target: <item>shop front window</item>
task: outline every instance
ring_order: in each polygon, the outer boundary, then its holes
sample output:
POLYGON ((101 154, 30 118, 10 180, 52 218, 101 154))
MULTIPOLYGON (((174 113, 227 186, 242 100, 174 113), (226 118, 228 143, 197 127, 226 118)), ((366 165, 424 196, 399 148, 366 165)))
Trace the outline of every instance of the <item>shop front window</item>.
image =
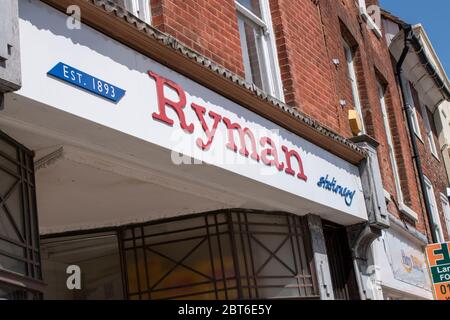
POLYGON ((96 234, 66 237, 59 237, 42 240, 42 256, 43 272, 47 285, 44 291, 44 299, 83 300, 113 300, 124 299, 123 291, 119 250, 117 238, 115 233, 102 233, 96 234))
POLYGON ((319 298, 311 269, 312 257, 304 219, 296 216, 278 213, 223 212, 205 214, 198 216, 125 228, 121 230, 124 263, 126 267, 126 279, 129 299, 214 299, 225 300, 230 299, 319 298))
POLYGON ((124 299, 137 300, 184 299, 207 300, 258 299, 320 299, 313 271, 313 261, 308 228, 304 218, 290 214, 247 211, 234 212, 228 210, 174 218, 136 225, 120 227, 108 233, 92 233, 73 236, 47 236, 42 241, 43 271, 47 286, 44 292, 44 299, 124 299), (69 288, 67 283, 73 273, 67 272, 72 265, 80 269, 79 289, 74 290, 69 288))

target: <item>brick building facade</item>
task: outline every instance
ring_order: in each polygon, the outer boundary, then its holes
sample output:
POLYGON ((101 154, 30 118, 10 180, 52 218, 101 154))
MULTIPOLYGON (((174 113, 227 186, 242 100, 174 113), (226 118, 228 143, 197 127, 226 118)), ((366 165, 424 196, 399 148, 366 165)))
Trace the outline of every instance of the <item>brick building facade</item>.
MULTIPOLYGON (((98 261, 111 275, 111 279, 101 279, 113 298, 144 299, 182 297, 213 299, 290 297, 336 299, 432 298, 423 252, 424 246, 433 240, 433 227, 414 153, 413 137, 408 126, 403 88, 397 71, 398 57, 394 40, 400 36, 402 21, 384 11, 382 21, 377 0, 99 0, 33 0, 18 5, 22 43, 29 49, 35 38, 41 40, 36 50, 49 66, 63 70, 43 78, 44 71, 32 65, 28 49, 22 52, 24 87, 21 91, 5 93, 7 109, 0 116, 1 130, 9 144, 35 152, 39 161, 34 164, 38 188, 37 204, 43 255, 43 276, 34 275, 30 291, 43 292, 39 282, 48 282, 47 297, 74 298, 55 277, 61 267, 79 260, 78 253, 65 258, 63 253, 79 247, 67 247, 60 239, 83 243, 89 248, 109 247, 112 261, 98 261), (187 138, 203 132, 214 150, 220 145, 212 142, 225 123, 228 134, 222 139, 233 139, 233 129, 241 134, 226 144, 233 153, 276 168, 281 177, 259 174, 251 166, 235 167, 219 162, 209 166, 176 166, 167 161, 176 151, 196 158, 201 139, 175 144, 171 130, 180 127, 187 138), (257 239, 259 225, 281 227, 291 241, 293 254, 276 259, 283 265, 264 275, 266 266, 288 243, 257 239), (89 67, 103 86, 91 88, 89 97, 53 81, 55 76, 85 90, 88 84, 67 78, 68 71, 83 73, 69 65, 89 67), (283 268, 303 274, 295 290, 285 290, 286 283, 268 285, 264 281, 283 268), (96 94, 114 100, 103 77, 123 88, 124 99, 114 107, 92 99, 96 94), (81 29, 61 29, 71 4, 80 10, 81 29), (180 265, 196 275, 173 272, 154 280, 152 270, 176 269, 180 265), (208 262, 195 255, 190 264, 183 261, 199 248, 210 255, 208 262), (34 117, 26 113, 17 101, 36 105, 34 117), (416 268, 406 273, 397 267, 412 259, 416 268), (31 82, 44 83, 55 90, 34 90, 31 82), (266 250, 271 254, 259 269, 254 267, 266 250), (261 135, 261 129, 278 131, 272 139, 261 135), (53 55, 44 52, 44 45, 62 49, 53 55), (165 236, 160 242, 144 247, 149 238, 165 236), (230 236, 230 243, 221 247, 222 234, 230 236), (151 246, 166 246, 180 244, 163 252, 151 246), (308 184, 306 189, 292 183, 294 178, 308 184), (189 241, 199 238, 204 240, 189 249, 189 241), (147 111, 147 100, 151 100, 154 113, 147 111), (50 196, 57 191, 61 193, 59 202, 50 196), (125 193, 126 213, 120 210, 125 193), (188 237, 184 232, 207 232, 188 237), (68 213, 59 217, 58 212, 69 207, 68 213), (150 265, 146 253, 157 261, 150 265), (293 268, 282 259, 292 259, 293 268), (270 146, 258 155, 257 149, 270 146), (195 282, 198 276, 204 277, 203 282, 195 282), (94 102, 105 108, 98 111, 94 102), (157 287, 168 280, 166 288, 157 287)), ((424 135, 417 141, 421 167, 435 194, 434 208, 440 220, 443 240, 449 240, 442 197, 448 185, 444 162, 426 141, 428 136, 439 145, 432 114, 425 119, 420 107, 426 99, 413 79, 407 81, 417 109, 417 124, 424 135)), ((88 265, 89 275, 97 277, 98 269, 88 265)), ((83 298, 96 298, 83 291, 83 298)), ((203 142, 202 152, 209 151, 203 142)))

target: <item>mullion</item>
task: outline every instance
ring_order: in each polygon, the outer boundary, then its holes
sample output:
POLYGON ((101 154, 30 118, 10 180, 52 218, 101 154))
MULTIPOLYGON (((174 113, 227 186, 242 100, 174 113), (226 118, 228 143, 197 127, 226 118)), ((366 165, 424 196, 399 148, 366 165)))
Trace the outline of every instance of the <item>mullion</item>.
MULTIPOLYGON (((23 154, 18 148, 18 156, 20 172, 21 179, 20 182, 22 191, 21 194, 22 211, 21 212, 24 230, 24 236, 23 241, 27 244, 26 255, 27 259, 30 259, 28 246, 30 245, 29 241, 29 225, 28 194, 26 186, 24 182, 24 176, 25 174, 23 168, 23 154)), ((27 275, 31 277, 31 266, 27 263, 27 275)))
POLYGON ((236 279, 237 283, 238 291, 238 295, 239 299, 243 299, 242 284, 241 286, 240 275, 240 269, 238 259, 237 251, 236 247, 236 243, 232 221, 232 213, 227 213, 226 216, 228 222, 229 230, 228 230, 231 246, 233 261, 234 271, 234 275, 236 279))
MULTIPOLYGON (((302 254, 305 250, 304 245, 300 247, 300 243, 299 239, 301 238, 302 234, 299 234, 299 227, 296 222, 301 222, 300 218, 296 216, 292 218, 293 227, 295 235, 295 241, 294 241, 297 246, 296 250, 292 249, 295 250, 294 255, 299 261, 299 270, 297 273, 297 278, 299 282, 301 277, 301 282, 306 285, 305 268, 305 264, 307 263, 303 261, 302 254)), ((305 286, 304 289, 304 294, 308 296, 308 293, 305 286)), ((301 242, 303 245, 304 243, 303 238, 301 242)))
MULTIPOLYGON (((308 225, 305 218, 298 218, 297 221, 300 225, 303 237, 302 238, 303 250, 300 251, 300 253, 304 253, 304 255, 308 261, 305 261, 306 271, 311 275, 311 279, 313 286, 313 290, 315 294, 319 294, 319 287, 317 281, 318 274, 315 266, 314 259, 314 255, 312 250, 311 237, 308 225)), ((305 271, 303 271, 303 275, 305 275, 305 271)))
MULTIPOLYGON (((24 186, 25 191, 24 192, 24 199, 25 197, 24 203, 26 204, 26 208, 25 212, 26 218, 25 217, 26 225, 25 231, 26 237, 26 243, 34 249, 34 241, 33 237, 32 228, 33 223, 31 215, 31 201, 32 203, 30 188, 28 181, 28 174, 29 174, 27 170, 22 167, 26 168, 29 163, 27 156, 22 150, 21 155, 22 173, 23 171, 22 179, 22 183, 24 186)), ((34 262, 35 261, 34 256, 35 256, 32 251, 30 256, 30 253, 27 249, 27 253, 30 259, 34 262)), ((33 266, 29 266, 34 276, 36 271, 33 266)))
POLYGON ((145 274, 147 282, 148 293, 149 295, 149 299, 151 299, 151 292, 150 288, 151 288, 150 278, 148 270, 148 264, 147 255, 145 247, 144 230, 144 228, 141 224, 140 230, 141 228, 141 240, 144 247, 142 250, 144 255, 144 266, 145 274))
POLYGON ((279 258, 276 254, 284 245, 289 239, 289 237, 286 237, 282 242, 276 249, 273 253, 269 248, 267 248, 264 244, 264 243, 259 240, 252 235, 251 234, 251 239, 252 239, 256 242, 268 252, 269 252, 270 256, 257 271, 257 274, 259 274, 271 259, 274 258, 284 265, 286 269, 287 269, 292 273, 295 275, 295 271, 290 268, 283 260, 279 258))
MULTIPOLYGON (((293 238, 292 236, 289 236, 290 240, 292 253, 294 262, 295 272, 296 279, 298 284, 301 285, 300 280, 298 276, 298 270, 297 259, 297 255, 295 251, 295 248, 293 238)), ((289 233, 291 233, 291 217, 288 215, 286 215, 286 218, 288 226, 289 233)), ((300 289, 299 288, 299 293, 300 297, 302 295, 300 289)), ((303 284, 305 284, 304 280, 302 277, 303 284)), ((306 288, 305 290, 305 295, 306 293, 306 288)))
MULTIPOLYGON (((133 249, 135 264, 136 280, 137 278, 138 291, 141 292, 141 287, 139 270, 137 254, 136 240, 135 233, 135 229, 134 226, 131 230, 133 239, 133 249)), ((141 300, 141 293, 139 293, 139 300, 141 300)))
POLYGON ((228 300, 228 294, 226 277, 223 259, 223 256, 221 244, 221 238, 220 240, 221 235, 219 233, 219 229, 217 217, 217 214, 215 214, 214 217, 214 219, 216 230, 217 235, 216 235, 218 243, 219 253, 220 260, 223 278, 224 291, 225 295, 225 299, 228 300))
MULTIPOLYGON (((204 226, 196 226, 198 227, 187 228, 171 231, 162 232, 155 234, 149 234, 144 236, 145 239, 159 236, 164 236, 172 234, 175 234, 183 232, 198 230, 203 230, 204 228, 204 226)), ((132 240, 132 238, 128 238, 124 237, 123 240, 125 241, 132 240)), ((151 226, 158 225, 154 223, 150 225, 141 225, 144 226, 151 226)), ((226 223, 218 223, 218 226, 226 225, 226 223)), ((181 220, 179 221, 185 221, 183 220, 185 219, 181 220)), ((137 225, 133 226, 136 227, 136 226, 137 225)))
MULTIPOLYGON (((247 255, 244 241, 244 237, 242 231, 241 217, 241 213, 237 212, 236 214, 238 221, 239 232, 241 243, 241 244, 243 251, 243 258, 245 267, 246 279, 247 285, 250 285, 249 268, 248 269, 247 255)), ((248 291, 250 299, 253 298, 253 293, 251 289, 249 288, 248 287, 248 291)))
POLYGON ((126 230, 123 228, 119 228, 116 233, 118 238, 119 244, 119 254, 123 286, 123 292, 124 296, 128 299, 130 299, 129 286, 129 281, 128 268, 126 256, 126 249, 124 249, 124 245, 123 234, 126 230))
POLYGON ((209 253, 210 257, 210 261, 212 274, 212 278, 216 300, 218 300, 218 296, 217 285, 215 270, 214 263, 214 257, 212 249, 210 232, 209 228, 209 224, 208 220, 209 216, 207 215, 204 216, 206 229, 209 253))
POLYGON ((299 222, 301 223, 302 221, 298 221, 301 219, 294 219, 295 229, 294 227, 296 234, 297 232, 296 241, 298 249, 298 253, 299 253, 298 257, 300 261, 301 271, 302 278, 306 284, 305 275, 305 268, 307 268, 307 262, 302 258, 306 258, 306 254, 305 256, 301 253, 305 250, 303 238, 298 235, 298 231, 297 226, 299 222), (300 243, 300 239, 302 239, 301 244, 300 243), (301 245, 302 243, 302 247, 301 245))
POLYGON ((255 268, 255 264, 253 254, 252 246, 250 236, 250 232, 248 218, 247 214, 244 214, 245 228, 246 230, 247 240, 249 247, 251 261, 252 271, 254 277, 254 281, 256 297, 257 298, 259 297, 258 282, 257 273, 256 275, 255 268))

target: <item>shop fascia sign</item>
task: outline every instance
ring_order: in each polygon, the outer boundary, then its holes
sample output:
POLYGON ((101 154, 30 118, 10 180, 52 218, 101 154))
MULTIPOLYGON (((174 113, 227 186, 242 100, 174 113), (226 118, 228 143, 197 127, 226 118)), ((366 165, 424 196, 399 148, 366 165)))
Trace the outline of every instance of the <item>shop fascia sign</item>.
MULTIPOLYGON (((178 84, 152 71, 148 71, 149 77, 155 80, 156 85, 158 105, 158 110, 152 113, 152 118, 161 123, 173 127, 176 121, 185 134, 193 134, 196 126, 201 126, 204 136, 195 138, 195 145, 204 152, 208 152, 214 143, 218 130, 225 130, 227 136, 225 146, 228 149, 241 156, 270 167, 275 167, 280 173, 296 177, 300 183, 308 181, 308 176, 303 165, 303 159, 298 151, 276 141, 268 136, 258 136, 252 129, 230 119, 201 105, 192 102, 189 109, 185 90, 178 84), (188 123, 186 112, 194 112, 198 123, 188 123), (166 87, 176 93, 176 99, 166 96, 166 87), (173 110, 178 118, 169 117, 167 113, 168 109, 173 110)), ((69 65, 59 61, 48 73, 48 75, 117 103, 122 99, 127 91, 69 65)), ((321 190, 332 193, 342 198, 346 206, 351 207, 356 191, 342 185, 333 177, 325 173, 315 184, 321 190)))
MULTIPOLYGON (((167 108, 173 109, 177 116, 178 124, 186 134, 193 134, 196 125, 201 126, 204 136, 196 138, 196 143, 197 147, 206 152, 211 148, 220 125, 226 130, 228 138, 225 147, 234 152, 270 167, 274 167, 281 173, 294 176, 302 182, 308 182, 308 177, 304 167, 302 157, 298 151, 290 148, 283 144, 279 145, 273 140, 267 136, 258 137, 251 129, 231 120, 223 115, 207 109, 205 107, 195 103, 190 104, 190 110, 188 110, 187 105, 186 93, 180 85, 149 70, 148 75, 156 81, 158 105, 158 111, 152 113, 152 118, 169 126, 174 126, 175 121, 167 115, 167 108), (169 98, 165 95, 164 87, 168 87, 176 92, 178 99, 174 100, 169 98), (187 122, 185 112, 194 112, 198 120, 197 124, 187 122)), ((344 199, 346 205, 351 207, 356 191, 339 184, 335 178, 326 174, 319 179, 316 183, 317 187, 323 190, 336 194, 344 199)))

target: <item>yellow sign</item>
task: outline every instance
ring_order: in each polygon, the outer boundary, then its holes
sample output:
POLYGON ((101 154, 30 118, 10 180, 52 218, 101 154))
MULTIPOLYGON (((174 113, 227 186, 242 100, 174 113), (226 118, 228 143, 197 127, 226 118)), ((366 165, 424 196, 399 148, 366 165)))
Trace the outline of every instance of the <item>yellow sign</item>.
POLYGON ((428 245, 426 249, 427 259, 429 268, 433 284, 434 291, 434 295, 436 300, 450 300, 450 242, 445 243, 428 245))

